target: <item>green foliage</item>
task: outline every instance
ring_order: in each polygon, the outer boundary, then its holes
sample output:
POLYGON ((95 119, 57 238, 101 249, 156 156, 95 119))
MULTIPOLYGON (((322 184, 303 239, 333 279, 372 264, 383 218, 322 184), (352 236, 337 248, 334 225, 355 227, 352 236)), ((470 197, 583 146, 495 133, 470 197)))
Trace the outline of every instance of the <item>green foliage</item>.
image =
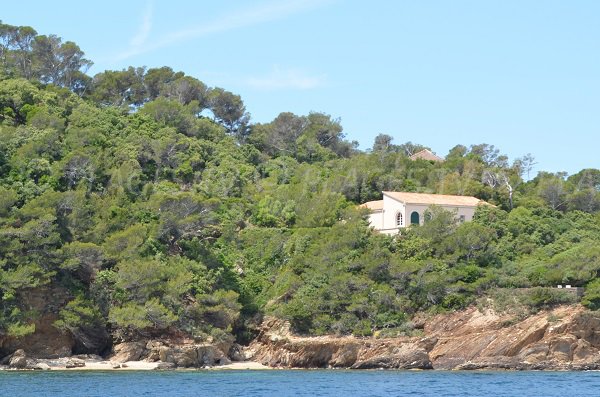
POLYGON ((443 162, 413 161, 408 157, 426 146, 410 142, 395 145, 390 135, 377 135, 372 151, 358 151, 356 143, 346 140, 340 120, 321 112, 300 115, 284 112, 268 123, 252 123, 240 96, 168 68, 129 67, 119 71, 103 71, 92 78, 84 74, 90 63, 76 44, 51 35, 39 35, 33 28, 0 24, 0 38, 0 250, 0 333, 21 336, 33 332, 35 313, 27 302, 32 291, 66 290, 65 304, 49 308, 59 316, 56 326, 76 336, 94 329, 121 334, 179 331, 199 339, 231 341, 234 335, 248 335, 247 325, 265 313, 289 319, 296 330, 311 334, 400 335, 416 333, 409 320, 417 312, 459 310, 486 296, 531 310, 573 301, 550 287, 560 283, 586 287, 583 304, 592 309, 600 307, 598 276, 600 268, 600 170, 587 169, 571 176, 541 172, 527 182, 534 158, 528 154, 511 163, 492 144, 456 145, 443 162), (358 204, 380 199, 382 190, 474 195, 493 205, 479 207, 472 223, 456 223, 456 214, 434 207, 428 209, 425 223, 392 237, 372 233, 358 204))
POLYGON ((548 288, 538 287, 532 289, 525 294, 522 295, 521 302, 525 305, 537 309, 552 307, 559 304, 570 303, 574 302, 573 295, 559 290, 548 288))
POLYGON ((279 201, 274 199, 270 196, 266 196, 259 201, 254 218, 255 223, 259 226, 270 227, 281 227, 290 226, 294 223, 296 216, 294 208, 296 204, 293 200, 288 200, 284 205, 279 201))
POLYGON ((585 293, 582 300, 582 304, 586 307, 592 310, 596 310, 600 309, 600 279, 595 279, 586 285, 585 293))
POLYGON ((7 326, 7 335, 13 337, 17 338, 25 336, 34 333, 36 328, 34 323, 29 324, 13 323, 7 326))
POLYGON ((105 327, 104 320, 101 313, 94 303, 80 295, 78 295, 75 299, 66 304, 66 306, 59 312, 59 319, 53 324, 57 328, 74 332, 83 327, 105 327))

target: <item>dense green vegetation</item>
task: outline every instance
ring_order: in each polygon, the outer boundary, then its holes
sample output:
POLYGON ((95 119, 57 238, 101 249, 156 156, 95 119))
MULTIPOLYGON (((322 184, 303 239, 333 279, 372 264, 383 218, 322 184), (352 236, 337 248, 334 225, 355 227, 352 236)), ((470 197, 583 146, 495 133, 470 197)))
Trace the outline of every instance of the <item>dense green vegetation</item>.
MULTIPOLYGON (((592 309, 600 308, 600 169, 586 169, 572 176, 542 172, 528 181, 534 161, 530 154, 511 162, 492 145, 455 146, 442 164, 407 157, 424 146, 409 143, 394 145, 391 136, 378 135, 371 151, 358 151, 356 143, 346 140, 340 122, 323 112, 301 116, 284 112, 268 124, 252 123, 239 96, 166 67, 154 69, 136 68, 85 75, 90 63, 76 44, 51 36, 41 36, 29 27, 0 26, 0 334, 23 335, 34 331, 33 321, 41 314, 30 310, 26 300, 31 290, 66 291, 70 299, 57 309, 60 318, 54 325, 76 336, 101 328, 124 337, 180 330, 201 339, 245 341, 248 325, 267 313, 290 319, 298 331, 315 334, 330 333, 366 335, 408 333, 410 316, 422 310, 457 310, 500 290, 525 287, 546 287, 561 283, 588 287, 583 302, 592 309), (381 198, 382 190, 474 195, 495 205, 478 210, 475 221, 458 225, 451 214, 432 207, 432 220, 393 239, 370 231, 358 203, 381 198)), ((534 308, 561 302, 563 297, 543 288, 533 288, 525 300, 534 308)))

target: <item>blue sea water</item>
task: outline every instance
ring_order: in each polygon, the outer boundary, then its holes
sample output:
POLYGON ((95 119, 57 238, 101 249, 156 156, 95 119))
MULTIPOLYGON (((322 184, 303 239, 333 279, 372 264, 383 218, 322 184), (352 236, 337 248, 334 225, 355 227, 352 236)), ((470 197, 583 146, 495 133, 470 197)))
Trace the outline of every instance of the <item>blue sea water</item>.
POLYGON ((566 397, 575 396, 600 396, 600 372, 496 372, 370 371, 313 370, 246 371, 175 371, 171 372, 135 371, 98 371, 0 372, 0 396, 12 397, 31 396, 39 397, 54 396, 110 397, 131 396, 189 397, 196 396, 433 396, 438 397, 449 396, 520 396, 566 397))

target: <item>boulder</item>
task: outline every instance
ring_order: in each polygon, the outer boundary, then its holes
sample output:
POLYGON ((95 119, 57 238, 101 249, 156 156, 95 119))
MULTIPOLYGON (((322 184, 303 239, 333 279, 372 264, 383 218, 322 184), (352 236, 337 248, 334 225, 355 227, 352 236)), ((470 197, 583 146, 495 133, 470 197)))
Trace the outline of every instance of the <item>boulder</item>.
POLYGON ((86 364, 84 360, 76 358, 68 358, 65 362, 65 368, 77 368, 84 367, 86 364))
POLYGON ((146 343, 144 342, 124 342, 113 346, 113 353, 110 357, 111 361, 121 363, 129 361, 136 361, 140 359, 142 355, 145 351, 146 343))
POLYGON ((232 361, 245 361, 245 358, 244 349, 241 345, 237 344, 233 344, 230 349, 228 355, 232 361))
POLYGON ((197 347, 198 361, 199 365, 203 366, 210 365, 208 366, 217 365, 222 365, 230 363, 230 361, 221 350, 217 347, 208 343, 203 345, 198 345, 197 347))
POLYGON ((145 349, 149 352, 146 355, 145 360, 152 362, 159 361, 160 359, 160 348, 165 345, 162 341, 151 340, 146 343, 145 349))
POLYGON ((193 367, 198 366, 198 353, 197 349, 195 345, 185 345, 181 346, 160 346, 159 353, 160 361, 164 362, 171 363, 178 367, 193 367))
POLYGON ((19 349, 13 353, 10 357, 9 362, 8 360, 8 365, 10 368, 19 369, 24 369, 26 368, 28 364, 28 360, 26 356, 25 352, 23 349, 19 349))
POLYGON ((48 364, 43 362, 38 362, 40 363, 35 364, 34 369, 41 370, 50 370, 51 368, 48 364))
POLYGON ((36 359, 28 357, 23 349, 19 349, 12 354, 9 358, 7 363, 9 368, 14 369, 43 369, 38 367, 38 362, 36 359))
POLYGON ((173 370, 177 367, 176 366, 174 363, 168 362, 160 362, 155 368, 155 370, 173 370))

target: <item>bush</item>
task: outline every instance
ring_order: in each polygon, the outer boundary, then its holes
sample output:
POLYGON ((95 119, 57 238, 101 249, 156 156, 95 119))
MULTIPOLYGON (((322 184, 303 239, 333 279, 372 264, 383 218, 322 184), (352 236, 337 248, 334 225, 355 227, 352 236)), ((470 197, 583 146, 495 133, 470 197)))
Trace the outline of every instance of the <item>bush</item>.
POLYGON ((521 296, 521 302, 526 306, 535 309, 549 308, 556 305, 573 303, 577 300, 573 294, 566 292, 550 288, 538 287, 531 289, 521 296))
POLYGON ((586 307, 591 310, 596 310, 600 309, 600 279, 595 279, 586 286, 584 295, 581 303, 586 307))

